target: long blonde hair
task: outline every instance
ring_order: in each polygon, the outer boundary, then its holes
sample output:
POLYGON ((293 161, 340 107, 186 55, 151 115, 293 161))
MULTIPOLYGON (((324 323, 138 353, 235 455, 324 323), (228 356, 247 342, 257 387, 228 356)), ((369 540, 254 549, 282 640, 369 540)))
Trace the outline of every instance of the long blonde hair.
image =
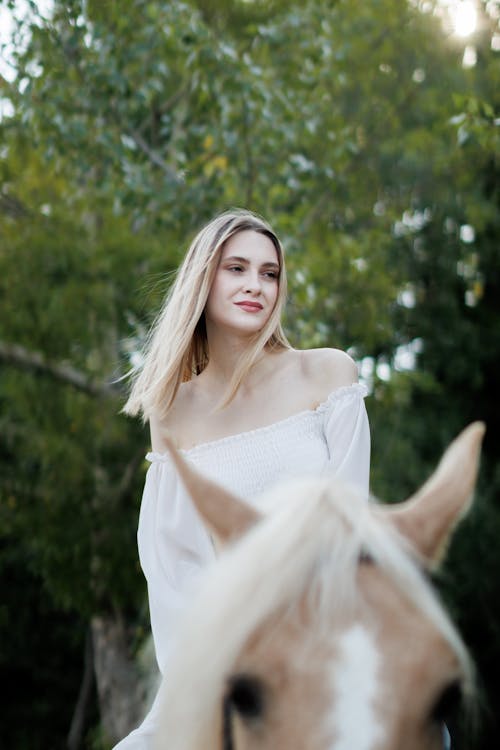
POLYGON ((272 229, 262 218, 247 210, 237 209, 224 212, 207 224, 194 238, 178 271, 175 280, 166 297, 162 308, 146 339, 141 366, 131 373, 133 381, 130 394, 123 411, 130 415, 141 414, 147 420, 153 412, 164 417, 172 404, 181 383, 202 372, 209 360, 209 355, 204 316, 204 310, 215 275, 224 243, 240 231, 251 230, 269 237, 276 249, 280 268, 277 300, 266 325, 251 339, 248 347, 241 356, 221 405, 226 405, 234 396, 241 382, 264 348, 272 350, 289 349, 290 345, 283 331, 280 320, 286 296, 286 276, 282 245, 272 229))

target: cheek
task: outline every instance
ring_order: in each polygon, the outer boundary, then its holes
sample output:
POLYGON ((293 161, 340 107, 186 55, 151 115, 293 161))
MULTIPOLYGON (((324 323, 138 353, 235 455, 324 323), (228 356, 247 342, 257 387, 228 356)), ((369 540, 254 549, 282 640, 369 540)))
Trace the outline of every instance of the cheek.
POLYGON ((277 301, 279 293, 279 282, 274 282, 272 285, 270 282, 270 287, 267 293, 268 298, 271 303, 272 303, 272 305, 273 309, 277 301))
POLYGON ((223 297, 225 292, 226 284, 224 284, 224 279, 220 275, 216 275, 209 292, 205 308, 206 312, 209 312, 214 309, 223 297))

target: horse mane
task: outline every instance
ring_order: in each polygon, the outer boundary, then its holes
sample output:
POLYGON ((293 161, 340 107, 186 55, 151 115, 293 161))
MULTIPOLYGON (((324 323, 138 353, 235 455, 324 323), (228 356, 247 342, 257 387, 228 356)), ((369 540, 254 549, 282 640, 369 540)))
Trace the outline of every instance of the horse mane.
POLYGON ((258 508, 265 513, 265 518, 202 572, 178 623, 174 645, 161 689, 163 712, 159 736, 168 737, 168 750, 193 750, 215 746, 219 717, 227 679, 239 654, 254 631, 277 611, 288 608, 306 595, 314 605, 315 629, 324 628, 325 635, 331 628, 332 616, 337 611, 348 612, 357 606, 356 575, 360 559, 368 558, 388 575, 411 602, 426 615, 450 645, 460 663, 466 696, 473 693, 473 670, 465 646, 435 594, 409 545, 377 511, 377 501, 368 501, 352 489, 330 477, 283 484, 258 498, 258 508))

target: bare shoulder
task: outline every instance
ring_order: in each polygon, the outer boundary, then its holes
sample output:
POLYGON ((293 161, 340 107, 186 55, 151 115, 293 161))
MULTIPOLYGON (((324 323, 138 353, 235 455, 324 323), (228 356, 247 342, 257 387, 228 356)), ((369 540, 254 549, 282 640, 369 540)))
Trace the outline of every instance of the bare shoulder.
POLYGON ((178 444, 181 437, 182 424, 186 422, 186 418, 189 422, 189 415, 193 405, 193 390, 192 381, 188 381, 180 386, 171 407, 166 415, 162 416, 155 412, 150 415, 149 422, 152 450, 156 452, 163 452, 168 449, 165 440, 167 434, 174 442, 178 444))
POLYGON ((329 395, 334 389, 351 385, 358 382, 358 372, 356 364, 350 356, 342 350, 330 348, 302 350, 302 367, 305 378, 314 385, 324 397, 329 395))

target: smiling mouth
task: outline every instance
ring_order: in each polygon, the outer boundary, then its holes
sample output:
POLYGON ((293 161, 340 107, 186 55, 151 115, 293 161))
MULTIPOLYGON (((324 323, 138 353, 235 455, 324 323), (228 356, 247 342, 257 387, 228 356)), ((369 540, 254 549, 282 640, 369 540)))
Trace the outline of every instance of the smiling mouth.
POLYGON ((252 312, 257 312, 263 309, 263 307, 260 303, 256 302, 244 301, 243 302, 235 303, 236 305, 245 310, 252 312))

